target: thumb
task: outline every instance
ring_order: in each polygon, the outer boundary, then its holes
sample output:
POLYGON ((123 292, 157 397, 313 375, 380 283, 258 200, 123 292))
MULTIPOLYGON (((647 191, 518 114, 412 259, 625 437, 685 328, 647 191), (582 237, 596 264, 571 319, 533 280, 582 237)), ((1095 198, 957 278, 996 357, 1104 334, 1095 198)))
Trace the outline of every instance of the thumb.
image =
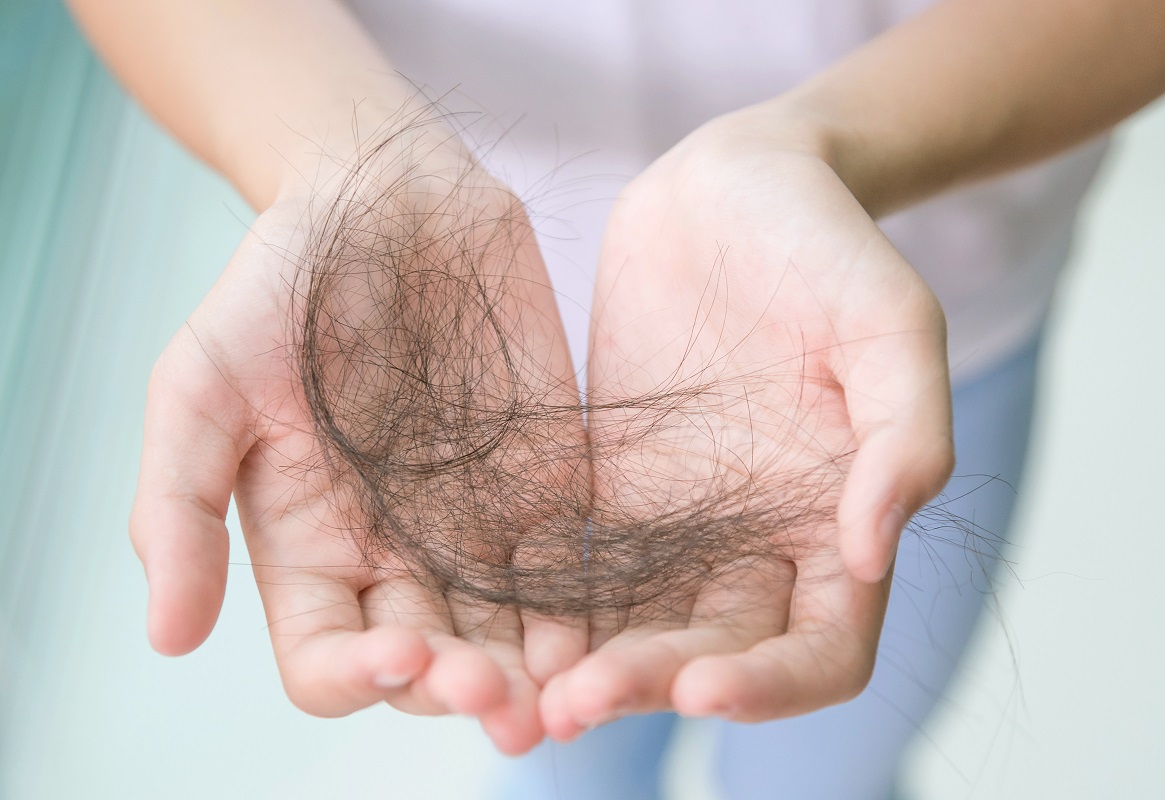
POLYGON ((896 332, 864 337, 860 345, 842 347, 843 362, 836 371, 844 388, 847 408, 858 445, 838 508, 840 553, 847 568, 859 581, 875 582, 884 578, 893 562, 901 532, 912 515, 942 490, 954 466, 950 384, 946 353, 945 324, 941 309, 927 290, 913 313, 899 316, 896 332))
POLYGON ((237 395, 201 348, 191 329, 184 327, 154 367, 148 391, 140 475, 130 520, 130 539, 145 568, 150 590, 148 621, 149 640, 156 651, 168 655, 181 655, 194 649, 205 640, 216 621, 224 597, 229 549, 225 518, 239 464, 248 446, 247 404, 237 395))

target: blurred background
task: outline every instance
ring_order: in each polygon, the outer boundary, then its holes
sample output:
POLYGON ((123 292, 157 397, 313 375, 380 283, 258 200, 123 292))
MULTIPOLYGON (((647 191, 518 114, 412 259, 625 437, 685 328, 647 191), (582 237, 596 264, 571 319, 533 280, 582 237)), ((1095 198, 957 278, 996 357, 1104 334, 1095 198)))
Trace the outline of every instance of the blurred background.
MULTIPOLYGON (((0 13, 0 349, 0 798, 313 798, 318 797, 473 798, 495 757, 472 721, 418 718, 377 707, 342 720, 316 720, 293 709, 281 691, 246 553, 236 535, 226 604, 213 637, 194 654, 174 661, 151 653, 145 639, 146 584, 125 535, 137 466, 146 379, 155 357, 211 285, 253 216, 231 189, 169 141, 115 86, 56 3, 15 1, 0 13)), ((1159 102, 1125 124, 1084 215, 1072 267, 1060 291, 1042 371, 1041 412, 1007 575, 999 579, 1000 611, 981 624, 974 651, 913 750, 907 787, 916 799, 1156 797, 1165 783, 1165 691, 1162 687, 1165 534, 1160 513, 1165 438, 1165 103, 1159 102)), ((715 800, 702 757, 701 729, 693 725, 685 734, 670 779, 675 800, 715 800)))

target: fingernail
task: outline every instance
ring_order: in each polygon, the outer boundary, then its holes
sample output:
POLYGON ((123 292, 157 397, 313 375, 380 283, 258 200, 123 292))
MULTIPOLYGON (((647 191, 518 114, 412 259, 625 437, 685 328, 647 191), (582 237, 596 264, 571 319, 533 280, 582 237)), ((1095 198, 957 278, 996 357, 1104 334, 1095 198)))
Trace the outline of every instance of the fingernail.
POLYGON ((889 509, 881 521, 879 534, 886 548, 886 560, 882 568, 881 573, 884 578, 894 560, 897 548, 897 542, 907 522, 907 514, 900 504, 894 503, 889 509))
POLYGON ((395 689, 400 688, 406 685, 412 680, 411 676, 402 676, 391 673, 381 673, 374 676, 373 681, 374 685, 383 689, 395 689))

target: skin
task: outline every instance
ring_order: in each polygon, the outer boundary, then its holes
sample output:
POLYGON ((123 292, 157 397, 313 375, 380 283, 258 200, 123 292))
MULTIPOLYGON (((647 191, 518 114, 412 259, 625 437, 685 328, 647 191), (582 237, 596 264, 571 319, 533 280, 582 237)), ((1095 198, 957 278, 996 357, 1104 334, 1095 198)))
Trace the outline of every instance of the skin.
MULTIPOLYGON (((639 502, 664 504, 675 487, 747 460, 758 504, 787 490, 782 475, 805 471, 855 448, 836 521, 799 534, 782 559, 728 581, 710 581, 687 601, 688 623, 663 622, 635 609, 622 632, 600 619, 591 624, 590 655, 546 685, 542 713, 551 736, 565 740, 612 716, 672 709, 687 715, 757 721, 802 713, 856 696, 869 679, 890 585, 885 549, 897 542, 898 524, 870 532, 870 523, 886 518, 892 501, 913 509, 938 492, 951 471, 949 385, 942 311, 934 297, 833 173, 813 157, 755 149, 716 123, 698 131, 624 190, 609 224, 599 267, 591 348, 590 397, 650 391, 673 376, 713 363, 729 397, 709 413, 679 414, 655 442, 594 467, 597 496, 633 492, 639 502), (741 427, 745 447, 700 448, 702 429, 741 427), (779 463, 778 473, 754 467, 779 463), (692 319, 703 320, 693 336, 692 319)), ((592 437, 601 442, 606 426, 618 427, 617 414, 596 415, 592 437)))
MULTIPOLYGON (((661 374, 684 362, 676 343, 697 315, 711 269, 722 269, 732 314, 756 322, 759 335, 740 348, 739 329, 699 343, 730 372, 781 368, 800 355, 821 416, 808 430, 829 446, 857 447, 838 501, 837 524, 812 533, 819 546, 753 577, 781 587, 760 605, 747 582, 734 594, 710 585, 687 600, 688 622, 667 624, 633 611, 618 634, 611 619, 570 624, 454 604, 408 579, 384 585, 362 565, 358 549, 327 532, 340 496, 320 479, 293 480, 282 466, 312 453, 300 396, 285 360, 288 269, 312 194, 327 197, 365 135, 392 119, 427 113, 342 6, 326 0, 149 3, 145 0, 71 0, 79 22, 114 70, 151 113, 240 190, 261 215, 215 287, 161 356, 150 383, 141 477, 130 532, 150 583, 149 632, 154 647, 167 655, 189 652, 209 635, 223 598, 227 564, 226 508, 232 491, 238 503, 283 680, 293 701, 310 713, 336 716, 383 700, 412 713, 472 713, 504 752, 523 752, 548 733, 561 740, 617 715, 660 709, 754 721, 804 712, 850 698, 864 686, 873 663, 898 535, 907 518, 940 489, 952 465, 949 398, 942 312, 924 284, 879 233, 872 219, 952 187, 1052 155, 1109 127, 1165 89, 1165 7, 1155 0, 949 0, 890 32, 787 95, 712 121, 680 143, 628 187, 615 208, 601 258, 592 335, 592 394, 649 388, 651 373, 630 374, 612 366, 650 351, 661 374)), ((744 395, 763 451, 810 414, 794 396, 753 400, 744 395)), ((423 167, 435 174, 472 161, 453 134, 429 131, 423 167)), ((633 483, 643 464, 597 463, 595 492, 664 492, 660 487, 633 483)), ((668 454, 678 482, 708 468, 706 453, 668 454)), ((559 331, 549 325, 545 370, 567 376, 559 331)), ((529 296, 540 319, 558 319, 543 297, 529 296)), ((530 253, 522 257, 532 280, 542 279, 541 261, 530 253)))
MULTIPOLYGON (((223 520, 233 491, 269 624, 269 631, 285 689, 295 705, 317 716, 339 716, 381 701, 412 714, 464 714, 476 716, 502 752, 523 752, 543 737, 536 706, 537 688, 525 664, 522 620, 514 609, 491 608, 450 597, 391 561, 367 562, 364 541, 346 534, 350 495, 322 469, 295 469, 319 462, 319 448, 292 358, 289 325, 295 262, 286 256, 302 247, 301 223, 310 195, 286 195, 260 216, 212 291, 162 353, 150 381, 141 474, 130 525, 133 544, 146 569, 150 586, 149 629, 151 643, 163 654, 181 654, 200 644, 214 623, 226 578, 227 538, 223 520)), ((547 357, 542 367, 558 376, 557 390, 567 398, 578 395, 556 313, 533 333, 547 357)), ((529 235, 510 268, 527 273, 526 286, 547 286, 541 259, 529 235)), ((472 193, 511 198, 503 188, 476 185, 472 193)), ((514 301, 534 306, 535 299, 522 297, 514 301)), ((574 428, 582 437, 581 418, 574 428)))

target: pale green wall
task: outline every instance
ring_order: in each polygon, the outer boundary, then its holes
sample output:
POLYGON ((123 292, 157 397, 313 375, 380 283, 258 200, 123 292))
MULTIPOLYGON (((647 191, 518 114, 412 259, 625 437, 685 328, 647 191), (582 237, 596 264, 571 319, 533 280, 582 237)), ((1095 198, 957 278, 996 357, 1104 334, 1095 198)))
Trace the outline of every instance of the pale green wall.
POLYGON ((0 6, 0 725, 0 797, 14 769, 34 753, 52 756, 51 737, 70 724, 59 683, 86 666, 76 647, 78 631, 105 623, 89 616, 92 597, 104 590, 108 563, 133 559, 124 531, 135 478, 146 377, 155 356, 213 280, 251 217, 232 191, 173 144, 132 105, 91 53, 58 3, 5 0, 0 6))

